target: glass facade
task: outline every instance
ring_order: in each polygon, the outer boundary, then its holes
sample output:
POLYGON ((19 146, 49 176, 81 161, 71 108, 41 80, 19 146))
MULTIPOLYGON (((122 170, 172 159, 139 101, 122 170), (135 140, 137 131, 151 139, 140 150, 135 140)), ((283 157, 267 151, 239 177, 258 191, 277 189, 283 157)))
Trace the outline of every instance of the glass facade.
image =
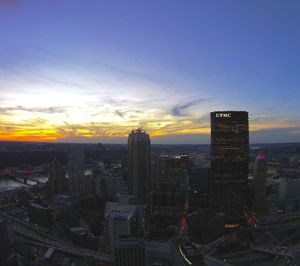
POLYGON ((248 113, 243 111, 225 111, 220 112, 211 112, 211 166, 209 191, 210 197, 210 208, 216 211, 226 213, 229 217, 229 219, 238 219, 242 216, 246 200, 247 188, 249 152, 249 130, 248 113))

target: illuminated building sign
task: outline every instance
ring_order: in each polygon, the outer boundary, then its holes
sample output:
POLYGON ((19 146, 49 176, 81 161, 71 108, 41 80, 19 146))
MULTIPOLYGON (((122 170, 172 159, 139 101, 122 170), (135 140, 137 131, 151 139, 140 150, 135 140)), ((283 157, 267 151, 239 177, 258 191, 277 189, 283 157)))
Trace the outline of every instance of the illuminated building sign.
POLYGON ((217 118, 231 118, 231 113, 217 113, 215 114, 217 118))
POLYGON ((228 229, 237 228, 241 225, 239 224, 225 224, 225 228, 228 229))

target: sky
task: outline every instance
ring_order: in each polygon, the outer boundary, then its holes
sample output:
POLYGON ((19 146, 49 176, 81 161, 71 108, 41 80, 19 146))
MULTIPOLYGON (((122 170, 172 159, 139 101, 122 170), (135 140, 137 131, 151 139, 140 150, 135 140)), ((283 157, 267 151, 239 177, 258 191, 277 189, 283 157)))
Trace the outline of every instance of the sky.
POLYGON ((274 142, 300 142, 300 2, 296 0, 279 1, 255 0, 251 1, 183 0, 122 1, 105 0, 0 0, 0 140, 125 143, 129 132, 138 127, 145 129, 150 135, 152 143, 166 143, 201 144, 210 142, 210 112, 218 110, 244 110, 249 112, 250 138, 251 143, 274 142))

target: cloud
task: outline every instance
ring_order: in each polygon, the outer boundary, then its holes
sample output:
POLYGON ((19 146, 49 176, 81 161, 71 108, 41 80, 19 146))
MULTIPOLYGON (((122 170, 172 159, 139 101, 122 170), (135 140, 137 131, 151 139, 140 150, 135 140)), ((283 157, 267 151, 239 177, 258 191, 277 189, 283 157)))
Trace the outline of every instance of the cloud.
POLYGON ((207 101, 207 98, 197 98, 199 99, 192 100, 182 104, 178 104, 173 107, 172 106, 171 113, 174 116, 185 116, 186 114, 184 112, 191 107, 197 105, 202 102, 207 101))
MULTIPOLYGON (((254 131, 250 132, 250 142, 253 143, 283 143, 300 142, 300 135, 294 134, 293 133, 295 129, 296 128, 270 128, 272 129, 267 129, 256 131, 254 131)), ((299 126, 296 130, 300 130, 299 126)))
MULTIPOLYGON (((1 117, 0 138, 29 139, 35 136, 44 140, 96 141, 100 138, 110 142, 126 139, 129 132, 136 127, 143 127, 150 135, 153 141, 186 143, 190 142, 199 143, 209 139, 210 126, 209 119, 209 110, 224 107, 221 102, 211 105, 210 99, 216 98, 205 98, 205 94, 198 94, 188 98, 187 93, 196 93, 181 88, 179 83, 175 86, 165 86, 169 81, 158 76, 140 72, 125 66, 124 68, 107 64, 98 60, 82 58, 71 55, 61 55, 44 53, 36 54, 32 51, 29 55, 21 57, 16 53, 0 66, 0 113, 1 117), (28 120, 39 117, 45 120, 28 120), (165 92, 163 88, 171 88, 165 92), (61 62, 58 58, 64 58, 61 62)), ((293 135, 292 139, 298 138, 300 121, 295 119, 287 122, 275 114, 267 116, 268 112, 258 113, 254 111, 250 123, 252 132, 275 128, 285 128, 280 131, 270 131, 271 137, 274 132, 278 139, 287 139, 293 135)), ((263 140, 266 131, 253 134, 263 140)))
POLYGON ((56 88, 73 89, 90 93, 97 93, 105 87, 105 89, 119 91, 120 85, 127 90, 127 94, 132 91, 133 95, 141 89, 151 91, 151 88, 159 86, 161 90, 169 82, 165 77, 128 66, 109 63, 100 58, 92 58, 72 53, 64 53, 36 47, 34 49, 29 47, 23 48, 18 46, 3 53, 5 54, 0 65, 0 86, 19 88, 27 84, 40 90, 44 87, 50 87, 55 90, 56 88))
POLYGON ((210 136, 206 134, 185 134, 177 135, 171 134, 169 135, 165 135, 156 137, 152 139, 151 138, 151 143, 154 144, 209 144, 210 140, 210 136))
POLYGON ((20 106, 8 107, 0 107, 0 112, 1 114, 5 114, 12 113, 16 111, 21 111, 35 113, 46 113, 48 114, 61 113, 65 111, 65 107, 59 107, 55 106, 47 107, 26 107, 22 106, 18 105, 20 106))
POLYGON ((115 109, 115 113, 120 117, 123 119, 126 119, 124 117, 124 113, 120 112, 122 111, 116 110, 115 109))
POLYGON ((86 85, 81 82, 75 82, 71 76, 70 77, 71 73, 65 73, 63 77, 61 73, 63 71, 59 65, 52 65, 50 68, 42 63, 33 61, 30 59, 23 61, 19 58, 20 62, 12 60, 8 60, 7 64, 1 64, 0 67, 1 84, 7 84, 10 86, 14 85, 18 87, 27 83, 33 84, 44 85, 60 86, 61 87, 68 88, 85 89, 86 85))
POLYGON ((290 130, 290 134, 295 135, 296 135, 300 136, 300 127, 299 127, 295 129, 294 128, 291 132, 290 130))
POLYGON ((204 124, 208 126, 209 126, 210 122, 210 113, 205 113, 203 114, 199 117, 193 119, 193 122, 199 124, 204 124))

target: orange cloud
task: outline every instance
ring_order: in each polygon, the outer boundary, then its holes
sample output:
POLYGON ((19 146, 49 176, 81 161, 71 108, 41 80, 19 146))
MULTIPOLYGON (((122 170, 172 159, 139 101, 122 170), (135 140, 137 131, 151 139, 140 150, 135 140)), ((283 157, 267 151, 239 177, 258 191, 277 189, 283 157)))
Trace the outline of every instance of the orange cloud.
MULTIPOLYGON (((17 141, 56 141, 78 139, 85 139, 93 141, 100 140, 103 138, 126 138, 131 130, 138 127, 145 128, 152 138, 170 135, 187 135, 191 134, 210 135, 210 128, 209 121, 204 121, 190 117, 172 117, 167 115, 156 118, 154 114, 150 114, 139 119, 120 120, 101 122, 93 121, 89 121, 81 123, 72 123, 71 120, 67 122, 52 121, 50 117, 31 119, 21 119, 18 115, 4 116, 0 117, 0 140, 17 141)), ((298 124, 287 121, 254 121, 250 123, 250 131, 258 131, 266 129, 285 128, 289 129, 292 128, 299 128, 298 124)))

